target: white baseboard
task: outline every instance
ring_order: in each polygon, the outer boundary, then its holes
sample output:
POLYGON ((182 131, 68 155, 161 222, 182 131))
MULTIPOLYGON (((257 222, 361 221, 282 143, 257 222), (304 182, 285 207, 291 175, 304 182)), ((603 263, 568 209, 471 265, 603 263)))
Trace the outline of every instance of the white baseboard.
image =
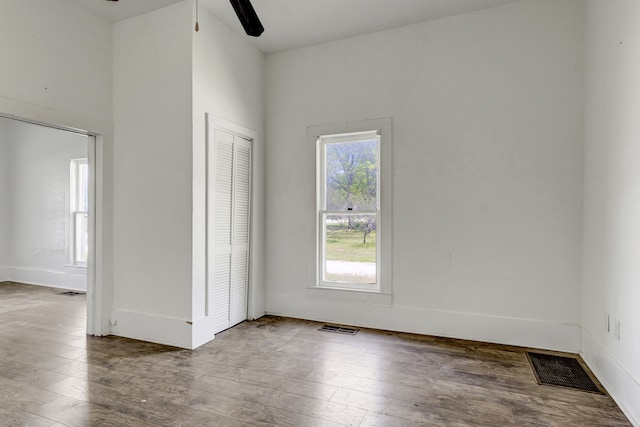
POLYGON ((589 367, 630 421, 636 427, 640 427, 640 383, 632 377, 595 337, 586 330, 583 329, 582 336, 582 350, 581 355, 589 367))
POLYGON ((213 332, 215 329, 213 318, 212 316, 209 316, 198 319, 193 322, 193 326, 192 347, 194 349, 201 346, 214 339, 215 335, 213 332))
POLYGON ((5 267, 0 269, 0 279, 5 278, 5 281, 12 281, 26 284, 44 286, 86 292, 87 288, 87 284, 86 269, 83 275, 71 271, 65 272, 53 271, 33 268, 15 267, 5 267))
POLYGON ((162 344, 188 349, 192 349, 192 324, 187 320, 145 313, 122 310, 113 310, 111 317, 111 334, 118 336, 162 344))
POLYGON ((557 323, 526 319, 494 316, 479 314, 441 311, 395 306, 333 302, 283 294, 267 294, 267 313, 276 315, 380 329, 495 343, 575 353, 579 353, 581 346, 580 325, 557 323))
POLYGON ((8 267, 3 267, 0 267, 0 282, 10 281, 11 279, 10 268, 8 267))

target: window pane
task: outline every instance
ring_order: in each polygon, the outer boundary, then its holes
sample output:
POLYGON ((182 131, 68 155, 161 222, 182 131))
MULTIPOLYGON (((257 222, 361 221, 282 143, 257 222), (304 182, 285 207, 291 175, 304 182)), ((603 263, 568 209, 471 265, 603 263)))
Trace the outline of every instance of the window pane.
POLYGON ((86 161, 83 163, 79 163, 78 168, 78 199, 77 210, 82 211, 88 211, 88 165, 86 161))
POLYGON ((340 282, 370 284, 375 289, 377 280, 376 261, 377 252, 376 231, 376 214, 368 215, 324 215, 324 232, 325 240, 324 249, 325 261, 324 282, 340 282))
POLYGON ((88 213, 74 213, 75 241, 75 252, 74 261, 77 263, 86 263, 88 259, 88 213))
POLYGON ((326 181, 326 198, 325 202, 326 210, 336 210, 375 211, 377 207, 378 141, 374 140, 339 143, 327 143, 325 152, 326 158, 326 167, 325 171, 326 181))

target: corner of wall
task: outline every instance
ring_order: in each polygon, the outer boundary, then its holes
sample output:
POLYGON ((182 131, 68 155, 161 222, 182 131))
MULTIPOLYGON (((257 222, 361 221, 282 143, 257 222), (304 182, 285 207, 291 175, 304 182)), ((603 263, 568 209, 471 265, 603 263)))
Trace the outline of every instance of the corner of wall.
POLYGON ((640 401, 640 385, 607 350, 604 345, 597 340, 588 330, 583 329, 582 334, 582 348, 581 355, 589 367, 634 426, 640 426, 640 406, 637 405, 640 401))
POLYGON ((195 349, 215 339, 215 327, 213 318, 209 316, 193 321, 192 327, 192 338, 191 349, 195 349))
POLYGON ((111 325, 111 334, 117 336, 146 341, 187 349, 193 349, 191 336, 192 330, 191 322, 181 319, 147 313, 136 312, 125 310, 113 310, 110 321, 111 325))
POLYGON ((637 184, 640 174, 636 165, 640 157, 637 141, 640 134, 640 126, 637 119, 640 64, 640 29, 637 24, 637 17, 640 13, 640 2, 629 0, 611 2, 590 0, 586 2, 585 41, 584 164, 582 302, 582 352, 583 358, 625 414, 635 426, 640 426, 640 350, 637 333, 640 327, 640 312, 637 308, 637 286, 640 276, 636 260, 640 245, 638 240, 640 201, 637 184), (602 328, 603 315, 610 315, 622 323, 622 338, 602 328))

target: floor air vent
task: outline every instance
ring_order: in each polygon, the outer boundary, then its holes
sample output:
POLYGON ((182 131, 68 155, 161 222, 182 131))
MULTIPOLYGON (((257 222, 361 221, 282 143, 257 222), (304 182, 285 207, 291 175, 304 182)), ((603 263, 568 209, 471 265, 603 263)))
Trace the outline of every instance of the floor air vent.
POLYGON ((537 381, 539 384, 565 387, 600 394, 604 394, 581 365, 577 358, 530 352, 526 352, 529 361, 537 381))
POLYGON ((319 330, 321 331, 337 333, 341 334, 354 335, 359 331, 359 329, 344 327, 329 325, 323 325, 319 330))
POLYGON ((80 292, 71 291, 68 291, 60 293, 60 295, 71 296, 81 295, 84 293, 80 292))

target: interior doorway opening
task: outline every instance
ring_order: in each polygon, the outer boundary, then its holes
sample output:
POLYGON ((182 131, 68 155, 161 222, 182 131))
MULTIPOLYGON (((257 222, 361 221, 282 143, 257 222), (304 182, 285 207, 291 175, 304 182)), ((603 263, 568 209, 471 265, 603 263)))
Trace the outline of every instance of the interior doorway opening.
POLYGON ((0 115, 0 282, 13 282, 50 287, 65 292, 87 294, 86 315, 86 331, 90 334, 95 334, 95 272, 96 263, 95 226, 95 203, 96 135, 87 132, 0 115))

